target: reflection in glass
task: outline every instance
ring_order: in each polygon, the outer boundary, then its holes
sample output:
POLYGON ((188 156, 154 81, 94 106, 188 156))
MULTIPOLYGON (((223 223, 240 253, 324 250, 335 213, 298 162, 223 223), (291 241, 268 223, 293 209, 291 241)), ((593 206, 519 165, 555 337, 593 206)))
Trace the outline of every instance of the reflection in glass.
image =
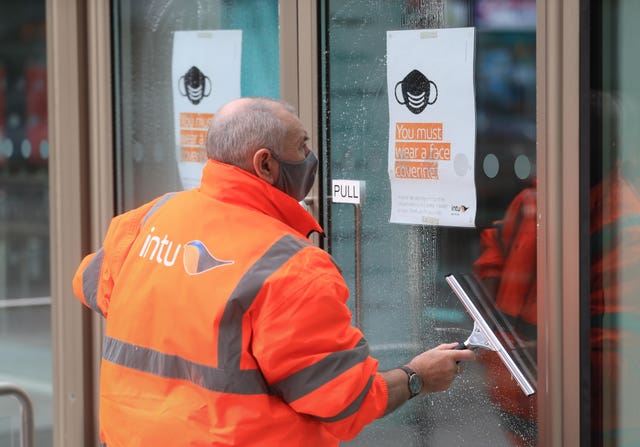
POLYGON ((493 154, 491 153, 486 155, 483 162, 483 170, 485 175, 490 178, 494 178, 498 175, 500 167, 498 158, 493 154))
POLYGON ((527 156, 523 155, 519 155, 516 159, 514 165, 514 170, 515 174, 519 179, 524 180, 528 179, 531 173, 531 164, 527 156))
POLYGON ((640 64, 637 55, 637 24, 640 17, 640 3, 630 0, 618 2, 597 2, 592 5, 590 27, 593 31, 590 36, 590 97, 584 99, 589 101, 589 139, 584 146, 590 163, 589 178, 589 240, 584 242, 591 260, 584 275, 589 280, 589 295, 583 301, 589 320, 582 323, 589 328, 587 357, 590 362, 590 414, 585 415, 583 422, 590 425, 591 446, 640 446, 640 302, 640 150, 638 144, 640 137, 640 89, 638 83, 640 64))
MULTIPOLYGON (((51 330, 50 319, 49 233, 47 113, 47 83, 45 33, 45 0, 29 0, 24 2, 0 1, 0 382, 14 383, 26 391, 32 400, 35 413, 35 446, 52 446, 51 330)), ((20 413, 17 402, 13 397, 0 397, 0 446, 19 446, 20 413)))
MULTIPOLYGON (((483 253, 483 230, 496 230, 513 200, 524 190, 532 187, 535 168, 535 1, 493 2, 458 0, 411 1, 355 0, 347 2, 328 0, 322 1, 323 71, 323 151, 325 186, 333 179, 365 180, 368 197, 361 210, 361 238, 358 242, 352 205, 325 203, 326 215, 323 225, 328 234, 327 245, 353 291, 358 280, 362 288, 362 329, 382 369, 394 368, 417 353, 442 342, 465 341, 474 323, 445 282, 445 273, 470 272, 483 253), (386 72, 386 31, 391 30, 476 26, 476 55, 475 76, 477 127, 475 171, 478 205, 476 229, 389 224, 391 194, 387 166, 389 110, 386 72), (530 175, 517 176, 514 167, 519 155, 525 155, 532 165, 530 175), (362 256, 361 277, 356 279, 355 245, 360 243, 362 256), (483 162, 489 154, 496 159, 485 174, 483 162)), ((447 393, 416 399, 385 418, 368 427, 348 445, 361 446, 395 445, 414 446, 536 445, 537 420, 535 399, 526 397, 495 355, 465 367, 465 372, 447 393), (510 401, 511 384, 518 395, 510 401)), ((536 321, 518 325, 526 334, 535 353, 536 321)), ((495 271, 496 281, 519 273, 513 270, 495 271)), ((520 297, 535 313, 537 296, 520 297)), ((535 280, 535 261, 527 275, 535 280)), ((535 232, 530 256, 535 260, 535 232)), ((535 216, 535 199, 531 207, 535 216)))
MULTIPOLYGON (((175 153, 175 144, 172 75, 173 36, 175 31, 212 30, 242 30, 241 96, 264 96, 276 98, 280 97, 278 29, 278 0, 259 1, 251 0, 160 0, 144 1, 119 0, 113 2, 115 105, 115 119, 117 175, 117 212, 131 209, 165 192, 182 189, 175 153)), ((211 87, 204 81, 202 95, 211 87)))

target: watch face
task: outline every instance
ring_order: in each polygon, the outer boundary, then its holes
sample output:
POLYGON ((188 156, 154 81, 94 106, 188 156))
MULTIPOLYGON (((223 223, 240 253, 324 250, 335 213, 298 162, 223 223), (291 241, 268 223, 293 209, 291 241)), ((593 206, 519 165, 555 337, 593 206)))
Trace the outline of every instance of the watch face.
POLYGON ((419 394, 422 388, 422 381, 420 377, 416 374, 412 374, 409 379, 409 388, 413 396, 414 395, 419 394))

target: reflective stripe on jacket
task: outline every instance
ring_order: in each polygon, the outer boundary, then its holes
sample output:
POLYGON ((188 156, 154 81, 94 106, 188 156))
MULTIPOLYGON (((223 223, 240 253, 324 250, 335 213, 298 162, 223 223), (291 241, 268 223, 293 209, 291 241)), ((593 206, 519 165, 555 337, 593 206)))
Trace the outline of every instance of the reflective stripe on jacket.
POLYGON ((101 249, 83 260, 74 279, 74 291, 83 303, 105 316, 106 325, 101 372, 100 422, 102 440, 110 446, 285 445, 325 446, 338 445, 338 439, 352 439, 367 423, 382 415, 387 403, 387 389, 360 331, 351 326, 351 315, 345 303, 350 292, 328 253, 310 244, 306 236, 322 229, 295 200, 248 173, 228 165, 209 161, 204 170, 201 188, 164 196, 114 219, 101 249))

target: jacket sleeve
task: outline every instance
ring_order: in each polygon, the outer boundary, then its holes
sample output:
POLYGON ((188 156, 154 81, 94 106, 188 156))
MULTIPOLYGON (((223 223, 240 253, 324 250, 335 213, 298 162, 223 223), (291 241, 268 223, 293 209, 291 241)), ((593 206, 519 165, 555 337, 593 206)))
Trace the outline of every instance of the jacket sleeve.
POLYGON ((480 279, 497 278, 501 276, 505 260, 499 238, 498 228, 494 227, 482 230, 480 234, 480 245, 482 249, 482 253, 473 264, 473 271, 480 279))
POLYGON ((351 314, 346 304, 349 292, 342 277, 328 255, 317 247, 307 247, 288 262, 267 287, 254 328, 253 350, 268 384, 295 411, 317 419, 337 438, 347 440, 356 436, 364 426, 384 413, 388 398, 386 382, 378 372, 378 361, 369 355, 369 347, 361 332, 351 325, 351 314))
POLYGON ((161 197, 138 208, 115 217, 111 221, 101 248, 83 258, 73 278, 73 291, 77 298, 86 306, 95 311, 104 317, 108 315, 109 302, 113 288, 121 267, 138 235, 144 218, 151 209, 162 197, 161 197))
POLYGON ((496 221, 492 227, 482 230, 480 237, 480 244, 483 251, 473 265, 473 271, 480 279, 500 278, 505 271, 507 260, 517 241, 532 237, 535 243, 536 195, 535 188, 530 187, 522 190, 512 201, 509 205, 502 220, 496 221), (534 231, 531 235, 531 227, 534 231))

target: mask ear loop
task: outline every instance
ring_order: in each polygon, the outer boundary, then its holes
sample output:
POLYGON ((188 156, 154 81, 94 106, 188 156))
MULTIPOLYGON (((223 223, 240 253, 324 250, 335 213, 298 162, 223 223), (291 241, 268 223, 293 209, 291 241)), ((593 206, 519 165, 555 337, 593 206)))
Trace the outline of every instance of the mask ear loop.
POLYGON ((399 100, 397 94, 397 90, 398 86, 402 84, 403 81, 399 81, 396 85, 394 91, 394 95, 396 100, 399 104, 403 105, 406 103, 399 100))
POLYGON ((205 76, 204 79, 205 79, 204 92, 203 97, 207 97, 211 94, 212 86, 212 82, 208 76, 205 76), (208 85, 208 90, 207 88, 208 85))
POLYGON ((431 85, 435 88, 435 96, 433 100, 434 101, 429 101, 429 98, 427 98, 427 104, 430 105, 434 104, 436 101, 438 97, 438 90, 437 86, 434 82, 430 80, 429 83, 431 85))
POLYGON ((310 155, 311 151, 310 152, 303 160, 299 161, 287 161, 282 159, 278 156, 277 156, 273 150, 269 149, 269 150, 276 161, 277 160, 280 164, 291 165, 300 165, 306 162, 310 155))

